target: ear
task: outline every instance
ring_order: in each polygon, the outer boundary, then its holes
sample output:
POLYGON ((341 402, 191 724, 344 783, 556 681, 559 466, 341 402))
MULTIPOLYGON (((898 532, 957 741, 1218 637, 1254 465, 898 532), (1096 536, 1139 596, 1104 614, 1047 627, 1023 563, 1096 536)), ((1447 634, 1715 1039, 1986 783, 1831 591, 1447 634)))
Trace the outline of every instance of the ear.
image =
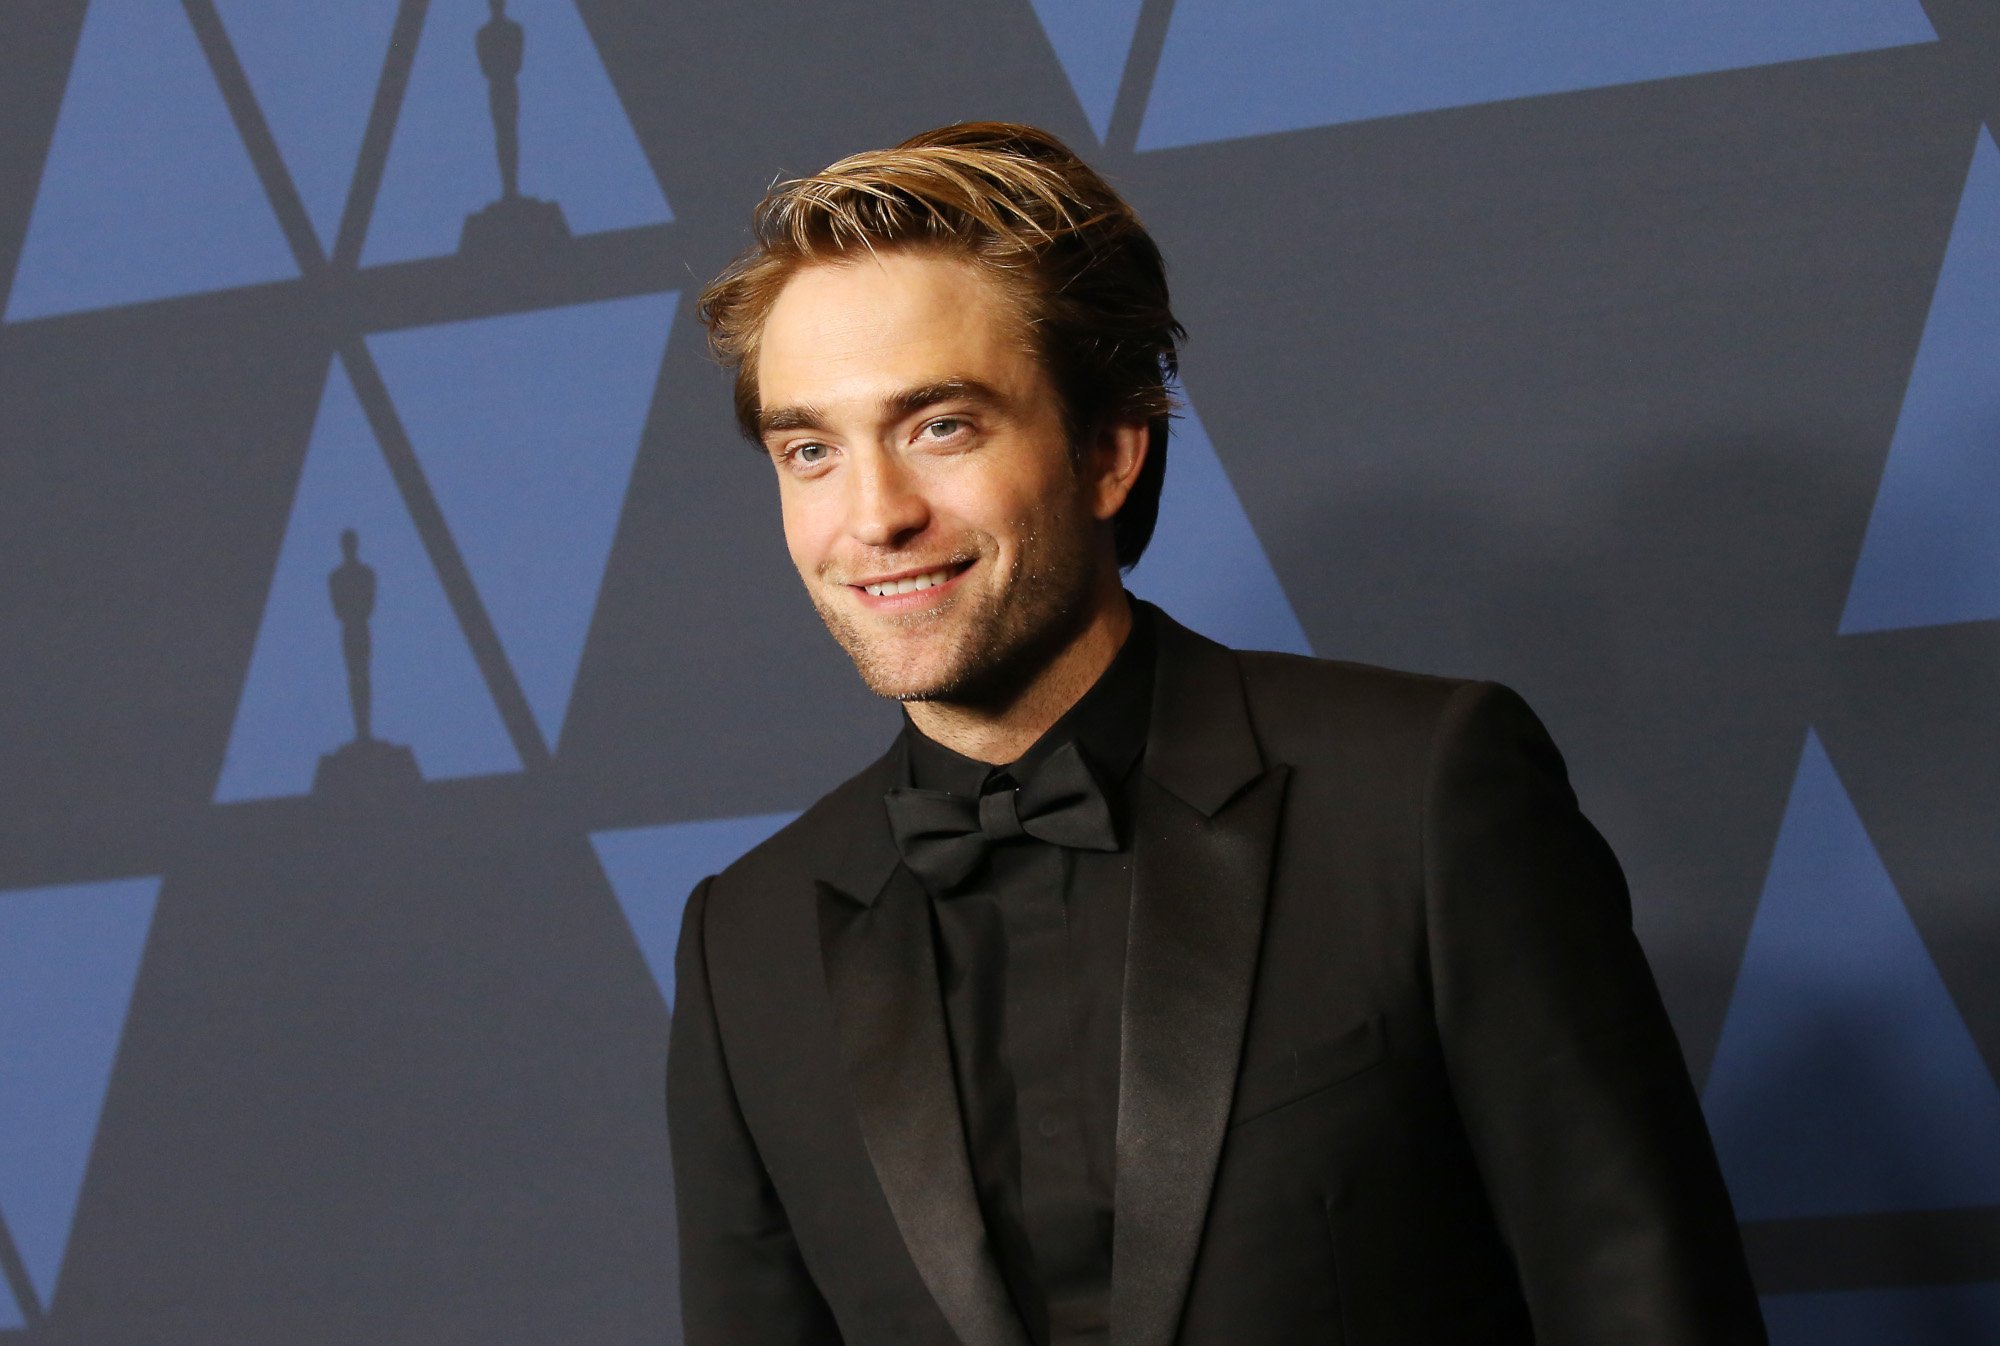
POLYGON ((1102 425, 1093 438, 1085 469, 1092 495, 1092 512, 1099 521, 1109 520, 1120 511, 1137 480, 1147 458, 1150 439, 1150 426, 1146 420, 1112 420, 1102 425))

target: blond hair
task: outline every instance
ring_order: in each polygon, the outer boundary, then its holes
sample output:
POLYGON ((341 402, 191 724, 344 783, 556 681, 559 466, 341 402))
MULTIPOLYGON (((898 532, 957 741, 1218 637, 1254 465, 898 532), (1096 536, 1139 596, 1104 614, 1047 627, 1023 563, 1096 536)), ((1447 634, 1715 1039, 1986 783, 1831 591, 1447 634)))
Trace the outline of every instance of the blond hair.
POLYGON ((757 350, 763 324, 780 291, 801 268, 883 249, 922 249, 965 259, 983 268, 1009 297, 1062 402, 1065 426, 1077 451, 1106 423, 1145 420, 1150 430, 1148 461, 1114 524, 1119 565, 1134 565, 1151 537, 1163 477, 1181 328, 1170 310, 1162 256, 1130 206, 1057 138, 1030 126, 992 122, 955 125, 923 133, 895 147, 848 156, 812 176, 776 184, 755 210, 752 244, 703 290, 698 311, 717 357, 736 371, 735 412, 745 436, 758 440, 757 350))

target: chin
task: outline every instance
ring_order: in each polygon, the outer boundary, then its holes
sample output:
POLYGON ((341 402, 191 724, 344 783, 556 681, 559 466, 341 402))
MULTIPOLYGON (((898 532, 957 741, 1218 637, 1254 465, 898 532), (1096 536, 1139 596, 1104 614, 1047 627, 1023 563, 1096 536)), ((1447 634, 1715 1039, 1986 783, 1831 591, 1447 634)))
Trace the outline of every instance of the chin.
POLYGON ((913 657, 907 653, 848 645, 847 650, 865 684, 875 695, 905 703, 953 699, 976 670, 967 669, 962 650, 954 649, 913 657))
POLYGON ((955 638, 940 632, 933 648, 919 652, 842 641, 864 682, 874 694, 903 703, 936 702, 964 706, 1002 705, 1011 700, 1053 656, 1064 641, 1061 627, 1023 634, 991 627, 955 638))

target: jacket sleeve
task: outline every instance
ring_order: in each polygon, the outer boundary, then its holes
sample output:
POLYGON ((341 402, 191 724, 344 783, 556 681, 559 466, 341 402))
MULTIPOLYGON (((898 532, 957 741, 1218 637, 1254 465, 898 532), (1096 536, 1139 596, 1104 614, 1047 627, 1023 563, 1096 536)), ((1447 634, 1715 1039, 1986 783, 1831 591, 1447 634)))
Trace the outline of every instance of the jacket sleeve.
POLYGON ((841 1340, 831 1312, 806 1270, 787 1218, 736 1102, 715 1016, 704 946, 704 916, 712 878, 698 885, 687 902, 676 958, 676 987, 667 1070, 666 1101, 677 1209, 684 1342, 689 1346, 833 1346, 841 1340))
POLYGON ((1561 757, 1539 721, 1517 695, 1493 684, 1469 684, 1454 695, 1437 729, 1424 798, 1424 873, 1434 1009, 1451 1084, 1500 1226, 1514 1255, 1539 1346, 1761 1346, 1766 1338, 1733 1213, 1680 1048, 1631 925, 1626 883, 1608 846, 1578 810, 1561 757))

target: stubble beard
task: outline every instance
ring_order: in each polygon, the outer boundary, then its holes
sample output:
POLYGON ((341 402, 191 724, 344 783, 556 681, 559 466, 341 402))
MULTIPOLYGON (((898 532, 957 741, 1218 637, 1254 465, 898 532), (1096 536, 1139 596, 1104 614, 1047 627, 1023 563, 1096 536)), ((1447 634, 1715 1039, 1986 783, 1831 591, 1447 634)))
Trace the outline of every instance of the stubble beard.
POLYGON ((938 627, 931 649, 914 660, 895 654, 896 637, 881 637, 867 629, 868 622, 823 597, 819 585, 811 586, 811 598, 832 635, 848 654, 865 684, 876 695, 902 702, 935 702, 958 705, 1004 705, 1021 693, 1087 625, 1094 575, 1085 521, 1062 517, 1045 520, 1047 527, 1022 534, 1022 557, 1012 577, 996 592, 951 597, 934 609, 892 620, 902 634, 938 627))

